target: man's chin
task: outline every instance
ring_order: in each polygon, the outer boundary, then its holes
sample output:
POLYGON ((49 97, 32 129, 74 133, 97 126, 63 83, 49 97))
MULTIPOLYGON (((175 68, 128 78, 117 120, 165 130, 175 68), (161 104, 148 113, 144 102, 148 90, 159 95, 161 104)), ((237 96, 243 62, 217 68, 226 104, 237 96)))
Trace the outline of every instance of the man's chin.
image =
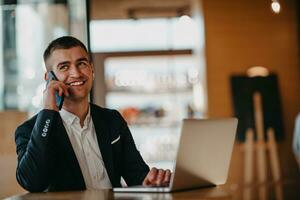
POLYGON ((80 101, 88 99, 88 94, 70 94, 70 96, 64 98, 67 100, 74 101, 80 101))

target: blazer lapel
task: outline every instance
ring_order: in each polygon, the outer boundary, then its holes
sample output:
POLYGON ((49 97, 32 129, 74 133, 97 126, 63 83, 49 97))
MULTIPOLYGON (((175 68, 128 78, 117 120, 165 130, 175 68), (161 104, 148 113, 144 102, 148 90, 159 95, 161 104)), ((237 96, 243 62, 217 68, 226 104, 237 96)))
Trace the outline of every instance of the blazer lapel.
POLYGON ((115 185, 113 161, 112 148, 110 141, 110 137, 109 130, 106 124, 107 122, 104 121, 102 116, 101 115, 101 111, 97 110, 90 104, 92 118, 95 129, 100 150, 104 163, 107 172, 111 182, 113 186, 115 185))
POLYGON ((70 141, 62 120, 60 116, 58 119, 58 125, 57 127, 58 131, 56 132, 60 133, 58 142, 62 143, 61 144, 60 147, 62 148, 62 152, 65 152, 66 156, 69 161, 71 167, 70 170, 74 169, 74 175, 76 175, 77 176, 73 178, 76 178, 80 183, 82 187, 83 185, 83 188, 86 188, 85 182, 82 174, 80 166, 76 157, 76 155, 73 149, 72 145, 70 141))

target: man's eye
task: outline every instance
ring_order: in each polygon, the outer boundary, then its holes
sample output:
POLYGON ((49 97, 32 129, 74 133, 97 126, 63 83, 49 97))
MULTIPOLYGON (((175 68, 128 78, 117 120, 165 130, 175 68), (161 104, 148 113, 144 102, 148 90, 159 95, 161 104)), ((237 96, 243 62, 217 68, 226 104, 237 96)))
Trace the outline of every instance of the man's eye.
POLYGON ((82 68, 87 66, 89 65, 85 62, 80 62, 77 64, 79 65, 77 66, 82 68))
POLYGON ((58 68, 60 71, 64 71, 68 69, 68 66, 66 65, 61 65, 63 66, 59 66, 58 68))

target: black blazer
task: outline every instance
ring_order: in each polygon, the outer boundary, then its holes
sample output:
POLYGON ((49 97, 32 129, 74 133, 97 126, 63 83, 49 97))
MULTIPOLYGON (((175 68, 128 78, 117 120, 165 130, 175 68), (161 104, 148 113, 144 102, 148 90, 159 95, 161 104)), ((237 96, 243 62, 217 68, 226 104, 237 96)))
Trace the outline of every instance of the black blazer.
MULTIPOLYGON (((44 109, 32 118, 25 122, 16 129, 15 137, 18 159, 16 174, 17 179, 20 185, 27 190, 32 192, 70 190, 82 190, 86 189, 84 179, 78 162, 60 116, 59 112, 44 109)), ((119 187, 121 175, 128 185, 140 185, 149 171, 149 167, 145 163, 137 149, 131 134, 125 121, 117 111, 103 108, 90 103, 91 115, 94 124, 99 146, 110 181, 113 187, 119 187)))

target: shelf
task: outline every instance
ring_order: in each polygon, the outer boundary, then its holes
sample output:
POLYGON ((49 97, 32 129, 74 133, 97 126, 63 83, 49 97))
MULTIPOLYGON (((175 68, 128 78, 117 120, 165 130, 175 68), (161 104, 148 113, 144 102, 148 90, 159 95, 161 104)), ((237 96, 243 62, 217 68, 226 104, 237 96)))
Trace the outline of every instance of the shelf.
POLYGON ((163 89, 152 91, 154 90, 148 91, 144 89, 138 90, 120 89, 115 89, 107 90, 107 94, 111 93, 112 94, 129 94, 127 95, 136 94, 143 94, 147 95, 160 94, 170 94, 183 93, 192 92, 192 87, 187 87, 189 88, 172 89, 163 89))

